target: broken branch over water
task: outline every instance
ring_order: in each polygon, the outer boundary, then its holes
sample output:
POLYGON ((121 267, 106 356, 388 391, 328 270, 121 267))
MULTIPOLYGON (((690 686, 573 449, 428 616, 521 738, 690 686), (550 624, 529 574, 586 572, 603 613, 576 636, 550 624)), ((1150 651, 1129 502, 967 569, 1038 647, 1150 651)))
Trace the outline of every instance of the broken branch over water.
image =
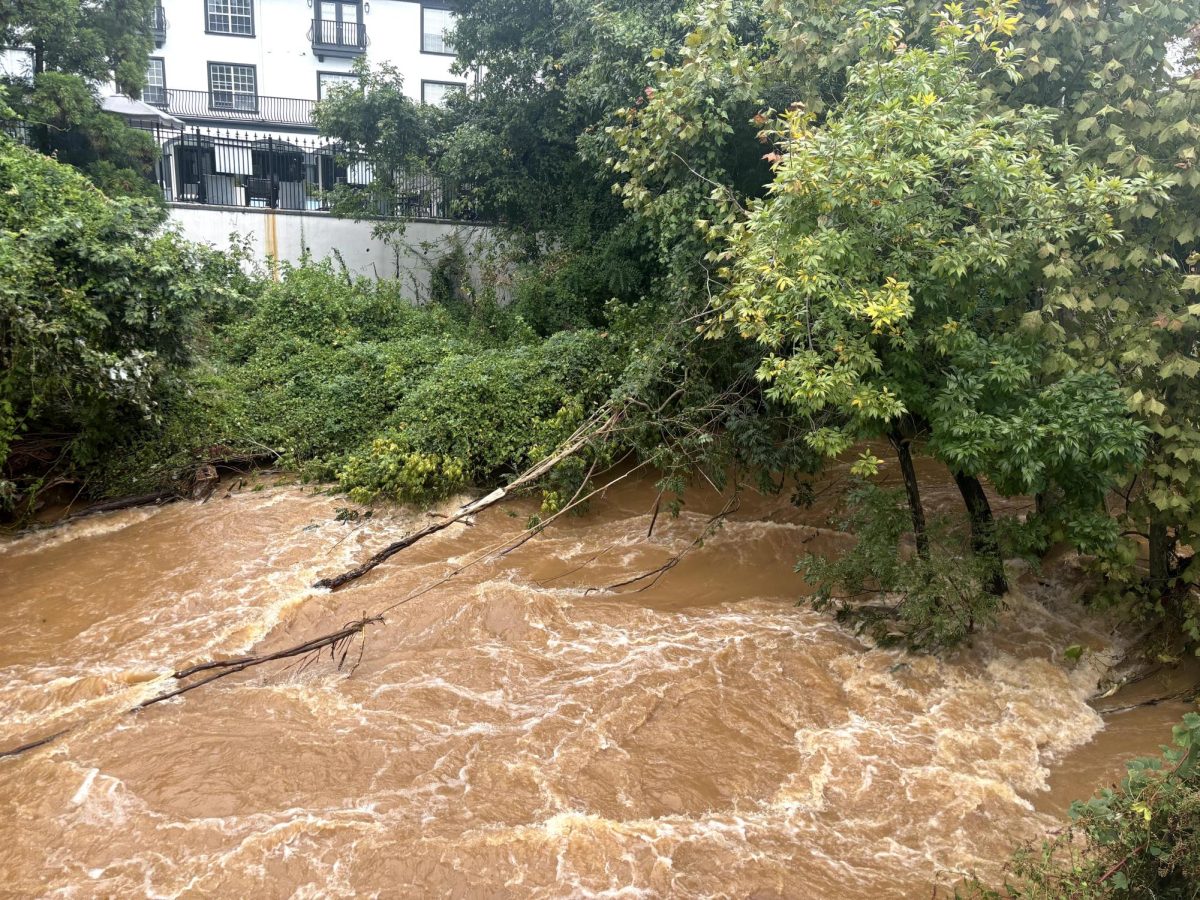
POLYGON ((213 675, 142 702, 131 711, 147 707, 183 694, 224 677, 268 662, 315 653, 329 646, 331 658, 335 657, 338 649, 343 649, 342 659, 338 663, 339 670, 348 653, 350 640, 355 636, 363 633, 367 625, 384 622, 381 616, 365 617, 349 624, 339 630, 271 654, 244 657, 230 660, 212 661, 192 666, 174 673, 173 678, 183 680, 199 672, 216 670, 213 675))
MULTIPOLYGON (((669 571, 681 562, 685 556, 702 545, 704 541, 722 525, 728 516, 740 507, 740 494, 734 493, 720 511, 709 519, 699 535, 685 548, 679 553, 670 557, 666 562, 656 568, 633 577, 601 588, 591 588, 585 593, 600 592, 609 592, 650 579, 649 583, 637 589, 636 593, 651 588, 669 571)), ((656 501, 651 524, 651 531, 658 514, 658 506, 656 501)))
MULTIPOLYGON (((454 514, 408 535, 385 548, 357 567, 318 582, 315 587, 335 590, 361 577, 397 553, 423 539, 494 505, 547 473, 562 461, 612 431, 621 418, 621 411, 605 407, 582 425, 552 454, 521 474, 509 484, 465 505, 454 514)), ((134 712, 179 696, 232 674, 269 662, 318 654, 329 646, 332 659, 340 648, 343 652, 337 668, 345 661, 351 640, 358 635, 364 635, 367 625, 384 623, 383 610, 373 615, 366 615, 336 631, 269 654, 200 663, 175 672, 172 677, 180 682, 203 672, 213 673, 203 678, 141 702, 127 712, 134 712)), ((12 757, 45 745, 70 732, 77 726, 71 726, 47 737, 0 752, 0 758, 12 757)), ((523 542, 550 521, 598 493, 602 488, 580 497, 578 492, 571 502, 539 527, 528 529, 516 538, 517 543, 523 542)), ((497 551, 490 547, 483 555, 454 571, 449 578, 497 551)), ((431 587, 412 593, 403 603, 424 593, 431 587)), ((610 482, 605 488, 621 479, 623 475, 610 482)))
POLYGON ((552 454, 521 474, 509 484, 463 506, 454 514, 416 531, 387 546, 360 565, 338 575, 322 579, 313 586, 335 591, 364 575, 399 552, 427 537, 492 506, 546 474, 562 461, 578 452, 593 441, 609 432, 621 418, 620 411, 611 413, 598 424, 595 417, 582 425, 552 454))

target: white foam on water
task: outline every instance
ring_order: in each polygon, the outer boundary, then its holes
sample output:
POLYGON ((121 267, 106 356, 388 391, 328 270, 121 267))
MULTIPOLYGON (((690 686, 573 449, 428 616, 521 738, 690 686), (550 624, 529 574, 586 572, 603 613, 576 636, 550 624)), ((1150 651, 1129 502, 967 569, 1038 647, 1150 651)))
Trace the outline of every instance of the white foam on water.
MULTIPOLYGON (((1103 726, 1085 700, 1111 643, 1099 629, 1016 598, 1006 646, 983 639, 971 655, 953 659, 914 657, 864 646, 819 614, 772 597, 741 597, 732 561, 728 603, 672 610, 568 587, 536 588, 530 575, 497 564, 389 614, 389 626, 367 645, 365 666, 353 676, 320 668, 259 674, 227 689, 69 741, 59 755, 36 755, 12 768, 67 787, 55 823, 63 845, 20 867, 27 880, 63 894, 363 896, 434 893, 617 897, 783 895, 878 896, 880 884, 921 891, 937 873, 993 865, 1008 840, 1045 825, 1029 798, 1046 787, 1050 767, 1103 726), (172 771, 139 772, 127 763, 143 747, 189 772, 188 787, 234 798, 227 815, 171 805, 172 771), (1100 651, 1072 670, 1056 662, 1061 633, 1081 634, 1100 651), (238 750, 213 762, 205 754, 222 753, 224 734, 238 750)), ((287 532, 255 559, 241 560, 218 585, 202 584, 132 613, 144 636, 121 645, 128 662, 103 671, 104 678, 166 670, 187 647, 194 658, 249 650, 303 607, 351 609, 354 603, 307 588, 316 577, 382 544, 396 523, 370 522, 345 541, 344 525, 287 532), (296 544, 321 548, 297 562, 296 544)), ((565 570, 615 543, 603 560, 645 564, 644 518, 602 523, 594 530, 548 543, 565 570)), ((769 541, 811 527, 734 522, 715 539, 737 559, 762 561, 764 549, 736 542, 769 541)), ((50 665, 13 673, 17 691, 80 690, 68 672, 50 665)), ((366 590, 381 605, 406 595, 417 576, 400 564, 382 568, 366 590)), ((685 549, 708 518, 691 512, 655 534, 654 554, 685 549)), ((103 648, 111 620, 84 631, 86 645, 103 648)), ((287 502, 283 491, 247 505, 247 514, 287 502)), ((0 865, 14 862, 0 846, 0 865)))
POLYGON ((143 507, 138 509, 94 514, 76 521, 52 526, 8 539, 0 539, 0 554, 13 554, 36 553, 76 541, 102 537, 116 533, 151 518, 160 512, 164 507, 143 507))

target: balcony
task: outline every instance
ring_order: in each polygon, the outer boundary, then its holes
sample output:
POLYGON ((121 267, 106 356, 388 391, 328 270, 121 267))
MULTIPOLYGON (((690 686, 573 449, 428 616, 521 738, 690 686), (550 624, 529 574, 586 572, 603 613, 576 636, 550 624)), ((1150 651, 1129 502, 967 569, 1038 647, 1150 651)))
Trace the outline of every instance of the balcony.
POLYGON ((338 58, 353 58, 363 54, 369 43, 364 23, 315 19, 309 33, 314 54, 323 61, 325 57, 338 58))
POLYGON ((312 113, 316 101, 294 98, 233 94, 229 93, 171 89, 166 91, 143 92, 143 99, 184 120, 201 121, 237 122, 247 125, 268 125, 307 129, 314 129, 312 113))
POLYGON ((227 130, 197 127, 178 132, 164 132, 161 163, 155 169, 167 201, 216 206, 315 212, 327 212, 337 194, 361 201, 361 207, 375 216, 472 221, 476 215, 462 199, 454 181, 417 166, 413 172, 392 172, 388 178, 377 179, 371 166, 354 151, 316 136, 290 135, 286 138, 237 136, 227 130))
POLYGON ((165 42, 166 32, 168 25, 165 16, 164 8, 160 5, 156 5, 153 11, 151 21, 151 30, 155 43, 155 47, 161 47, 165 42))

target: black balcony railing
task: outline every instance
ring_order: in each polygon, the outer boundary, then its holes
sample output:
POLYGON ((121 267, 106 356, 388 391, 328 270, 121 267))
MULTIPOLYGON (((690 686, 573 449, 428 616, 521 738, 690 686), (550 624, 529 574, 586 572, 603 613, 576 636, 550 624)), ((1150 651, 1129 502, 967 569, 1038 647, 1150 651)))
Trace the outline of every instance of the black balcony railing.
POLYGON ((367 161, 344 146, 311 136, 280 137, 196 128, 177 130, 158 127, 151 130, 162 149, 156 167, 159 183, 168 202, 317 212, 329 210, 334 196, 350 194, 354 207, 372 216, 471 221, 476 217, 453 181, 418 166, 411 172, 391 172, 387 178, 378 179, 367 161))
POLYGON ((369 44, 365 25, 357 22, 314 19, 309 35, 314 52, 321 56, 348 57, 361 55, 369 44))
POLYGON ((161 92, 143 92, 143 99, 184 120, 213 120, 307 128, 313 128, 313 109, 316 101, 304 99, 202 91, 169 89, 161 92))
POLYGON ((151 26, 152 33, 156 46, 162 46, 165 41, 168 24, 165 15, 164 8, 160 5, 156 5, 152 13, 151 26))

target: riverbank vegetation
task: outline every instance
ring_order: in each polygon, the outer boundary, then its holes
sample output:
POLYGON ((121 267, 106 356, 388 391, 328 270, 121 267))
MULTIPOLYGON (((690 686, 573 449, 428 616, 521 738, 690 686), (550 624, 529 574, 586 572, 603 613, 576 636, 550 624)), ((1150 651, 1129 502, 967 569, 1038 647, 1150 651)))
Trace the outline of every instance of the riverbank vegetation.
POLYGON ((1190 713, 1173 729, 1172 744, 1158 757, 1138 758, 1127 763, 1128 774, 1118 785, 1103 789, 1087 801, 1075 801, 1070 808, 1070 826, 1039 846, 1023 848, 1015 856, 1002 890, 977 883, 963 893, 978 900, 1084 898, 1124 897, 1169 900, 1189 900, 1196 896, 1200 875, 1200 714, 1190 713))
POLYGON ((163 421, 118 455, 120 462, 102 473, 108 492, 136 493, 191 469, 198 448, 218 445, 246 455, 268 447, 284 464, 315 480, 335 481, 358 502, 386 499, 426 503, 471 485, 486 485, 518 472, 552 450, 609 391, 621 367, 618 340, 609 333, 579 330, 540 340, 519 319, 485 299, 467 309, 449 310, 444 306, 415 307, 405 300, 396 283, 353 281, 324 263, 285 270, 279 283, 259 283, 236 314, 213 324, 205 361, 164 404, 163 421))
MULTIPOLYGON (((462 174, 476 208, 506 229, 517 306, 542 333, 581 323, 604 325, 614 309, 654 308, 656 358, 681 364, 633 367, 621 387, 649 406, 639 450, 686 467, 755 459, 781 486, 871 437, 889 441, 895 459, 863 455, 854 469, 863 478, 892 465, 903 475, 908 525, 867 567, 874 585, 902 596, 939 581, 909 570, 935 564, 971 573, 963 584, 884 611, 871 603, 872 629, 934 646, 953 644, 986 619, 1005 589, 1004 558, 1037 558, 1063 541, 1095 561, 1104 599, 1161 628, 1160 652, 1177 653, 1200 638, 1192 544, 1200 513, 1200 397, 1196 396, 1200 218, 1194 30, 1200 11, 1196 3, 1150 3, 1131 10, 1087 3, 845 4, 831 8, 801 1, 619 4, 548 2, 516 8, 489 0, 463 0, 456 40, 462 66, 487 72, 473 93, 428 116, 427 165, 462 174), (912 453, 935 455, 952 471, 969 527, 931 541, 912 453), (995 496, 1033 498, 1033 512, 998 518, 991 509, 995 496), (930 603, 953 626, 928 631, 930 603)), ((403 169, 408 153, 376 126, 380 87, 365 74, 361 90, 343 89, 321 105, 328 135, 364 144, 377 169, 403 169)), ((823 586, 818 601, 859 617, 858 576, 834 559, 805 566, 823 586)))
MULTIPOLYGON (((0 150, 0 352, 0 458, 4 504, 28 512, 44 485, 61 478, 101 496, 174 484, 206 458, 268 453, 315 479, 334 480, 356 500, 426 501, 469 486, 489 488, 540 462, 605 403, 621 410, 622 424, 551 474, 545 501, 553 508, 601 463, 631 452, 659 467, 668 498, 697 473, 806 497, 806 478, 831 459, 855 457, 843 516, 860 540, 845 557, 800 559, 818 604, 877 638, 931 651, 961 644, 996 614, 1007 588, 1004 561, 1070 546, 1095 572, 1095 596, 1150 633, 1150 652, 1169 660, 1200 646, 1200 259, 1200 80, 1197 73, 1198 0, 1103 4, 1080 0, 821 4, 800 0, 717 0, 645 2, 458 0, 458 63, 484 73, 479 84, 438 111, 416 108, 393 72, 361 70, 360 86, 336 88, 317 110, 325 135, 356 145, 381 174, 422 167, 461 179, 463 196, 496 227, 512 283, 501 285, 448 268, 432 303, 413 308, 396 284, 355 282, 327 262, 285 269, 278 282, 160 231, 154 206, 106 198, 71 171, 6 142, 0 150), (963 499, 960 518, 937 522, 927 516, 913 454, 935 456, 949 471, 963 499), (992 509, 996 498, 1029 497, 1029 510, 1004 516, 992 509), (894 466, 904 490, 882 492, 871 479, 894 466), (891 459, 858 450, 869 439, 891 447, 891 459)), ((1180 731, 1181 751, 1078 810, 1081 846, 1056 841, 1017 870, 1028 884, 1163 897, 1195 875, 1195 723, 1180 731)), ((375 199, 347 192, 334 207, 350 217, 376 207, 375 199)), ((404 178, 380 177, 375 190, 403 190, 404 178)))

